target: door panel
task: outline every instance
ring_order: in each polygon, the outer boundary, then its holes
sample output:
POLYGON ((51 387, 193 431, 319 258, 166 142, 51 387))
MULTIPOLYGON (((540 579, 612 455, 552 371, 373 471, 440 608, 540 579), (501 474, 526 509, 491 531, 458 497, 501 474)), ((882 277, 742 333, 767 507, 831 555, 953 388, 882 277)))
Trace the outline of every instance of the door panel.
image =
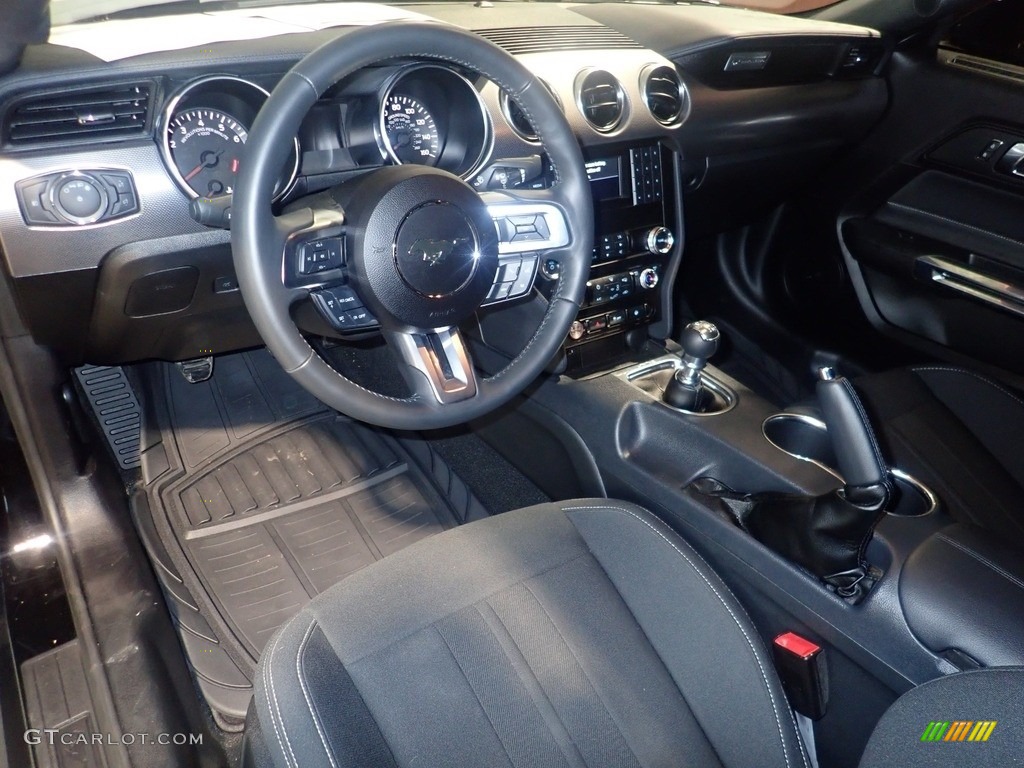
POLYGON ((890 71, 892 102, 888 116, 851 159, 858 167, 846 166, 854 194, 847 199, 839 217, 838 238, 862 308, 875 327, 933 355, 963 361, 964 357, 1024 374, 1024 175, 1024 75, 1013 67, 979 67, 975 58, 965 67, 963 54, 920 49, 896 53, 890 71))

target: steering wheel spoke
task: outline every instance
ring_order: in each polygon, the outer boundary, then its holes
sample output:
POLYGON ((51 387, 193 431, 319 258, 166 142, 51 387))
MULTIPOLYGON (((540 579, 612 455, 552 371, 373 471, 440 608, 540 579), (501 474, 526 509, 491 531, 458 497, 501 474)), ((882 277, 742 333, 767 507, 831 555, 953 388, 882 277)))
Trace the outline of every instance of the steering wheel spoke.
POLYGON ((402 370, 411 388, 421 397, 444 405, 472 398, 477 394, 477 380, 466 344, 457 328, 444 328, 431 330, 417 330, 409 332, 388 332, 384 336, 403 364, 402 370))
POLYGON ((542 254, 567 247, 571 241, 569 224, 563 207, 556 202, 557 197, 552 190, 526 190, 522 191, 488 192, 480 194, 498 231, 499 267, 484 307, 523 297, 531 292, 542 254))

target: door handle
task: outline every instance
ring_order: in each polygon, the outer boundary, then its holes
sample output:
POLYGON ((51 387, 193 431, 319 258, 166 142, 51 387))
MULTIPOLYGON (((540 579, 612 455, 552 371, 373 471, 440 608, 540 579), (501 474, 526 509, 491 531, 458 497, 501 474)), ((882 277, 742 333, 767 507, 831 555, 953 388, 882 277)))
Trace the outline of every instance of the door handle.
POLYGON ((960 263, 936 256, 920 256, 915 261, 915 272, 920 277, 1005 311, 1024 317, 1024 288, 998 279, 970 268, 960 263))

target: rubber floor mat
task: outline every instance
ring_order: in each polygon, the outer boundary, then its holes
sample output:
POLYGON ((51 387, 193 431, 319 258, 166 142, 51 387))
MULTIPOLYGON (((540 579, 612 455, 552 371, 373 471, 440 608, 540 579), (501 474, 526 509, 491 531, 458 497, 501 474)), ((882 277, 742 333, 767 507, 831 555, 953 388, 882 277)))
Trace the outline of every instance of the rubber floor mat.
POLYGON ((142 459, 143 485, 133 497, 133 513, 168 597, 186 652, 203 692, 223 727, 233 727, 245 716, 254 666, 271 635, 310 599, 358 569, 426 537, 485 513, 454 473, 438 471, 436 455, 424 459, 418 446, 413 455, 402 440, 329 412, 290 380, 264 351, 217 358, 214 376, 207 382, 188 384, 170 364, 149 364, 143 370, 145 413, 142 459))

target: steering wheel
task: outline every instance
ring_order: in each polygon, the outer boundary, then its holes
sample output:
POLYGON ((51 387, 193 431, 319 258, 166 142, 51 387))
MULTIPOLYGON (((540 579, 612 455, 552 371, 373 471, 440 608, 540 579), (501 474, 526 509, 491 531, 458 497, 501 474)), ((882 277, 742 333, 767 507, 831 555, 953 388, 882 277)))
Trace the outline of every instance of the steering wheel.
POLYGON ((575 317, 585 288, 593 240, 592 201, 582 155, 570 126, 552 96, 529 71, 501 48, 472 33, 433 22, 391 22, 352 30, 314 50, 287 73, 272 92, 251 128, 233 199, 232 252, 241 293, 258 332, 277 361, 299 384, 326 404, 358 420, 394 429, 433 429, 466 422, 499 407, 528 386, 555 355, 575 317), (457 176, 436 168, 416 165, 385 166, 290 206, 290 212, 275 216, 270 208, 275 185, 306 113, 332 84, 368 65, 409 58, 434 60, 472 69, 505 90, 532 122, 552 166, 554 182, 549 189, 478 193, 457 176), (540 255, 560 260, 559 281, 535 333, 505 369, 487 377, 478 377, 459 326, 514 281, 519 294, 530 290, 540 255), (291 317, 292 306, 310 298, 335 326, 376 320, 410 387, 411 396, 397 399, 365 388, 339 374, 308 343, 291 317), (334 258, 329 270, 309 276, 300 265, 310 258, 334 258))

